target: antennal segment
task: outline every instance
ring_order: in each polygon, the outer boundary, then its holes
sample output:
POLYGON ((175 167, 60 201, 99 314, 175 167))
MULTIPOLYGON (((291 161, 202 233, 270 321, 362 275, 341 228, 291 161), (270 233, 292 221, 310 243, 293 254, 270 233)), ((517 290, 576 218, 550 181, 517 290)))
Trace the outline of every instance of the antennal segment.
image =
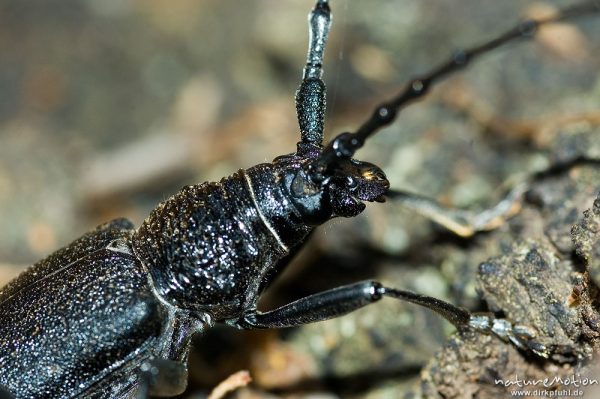
POLYGON ((321 78, 322 74, 323 56, 332 20, 330 9, 327 0, 319 0, 309 15, 309 45, 306 65, 303 71, 303 79, 296 93, 296 104, 297 114, 301 135, 301 142, 318 145, 322 145, 324 127, 326 87, 321 78))
POLYGON ((402 91, 395 97, 377 106, 369 119, 364 122, 356 132, 352 133, 347 132, 339 134, 325 148, 319 158, 310 165, 309 176, 314 183, 324 180, 342 159, 351 158, 357 150, 363 146, 366 140, 380 129, 388 125, 394 121, 401 109, 424 96, 432 85, 449 75, 466 67, 472 60, 509 42, 519 39, 533 37, 540 26, 595 13, 600 12, 600 0, 593 0, 561 10, 554 16, 543 19, 530 19, 524 20, 500 36, 481 44, 468 49, 455 51, 451 58, 423 76, 412 79, 402 91))

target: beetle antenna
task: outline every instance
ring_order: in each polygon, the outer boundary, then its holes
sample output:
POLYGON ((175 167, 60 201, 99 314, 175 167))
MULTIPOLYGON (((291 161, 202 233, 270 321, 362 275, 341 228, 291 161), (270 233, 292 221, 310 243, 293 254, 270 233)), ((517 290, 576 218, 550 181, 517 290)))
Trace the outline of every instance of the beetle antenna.
POLYGON ((353 133, 347 132, 337 135, 325 148, 319 157, 310 165, 308 173, 311 180, 315 183, 322 181, 330 175, 341 160, 348 159, 352 157, 358 149, 362 147, 367 139, 382 128, 392 123, 396 118, 400 110, 424 96, 434 84, 451 74, 464 68, 476 58, 512 41, 533 37, 540 26, 595 13, 600 12, 600 1, 594 0, 563 9, 553 16, 541 19, 526 19, 496 38, 470 48, 455 51, 449 60, 441 64, 423 76, 412 79, 397 96, 377 106, 370 118, 366 121, 353 133))
POLYGON ((323 56, 331 24, 332 17, 327 0, 318 0, 314 8, 309 15, 308 19, 309 25, 309 45, 306 64, 304 68, 302 81, 296 93, 296 107, 302 143, 321 145, 323 140, 326 87, 321 78, 322 74, 323 56))

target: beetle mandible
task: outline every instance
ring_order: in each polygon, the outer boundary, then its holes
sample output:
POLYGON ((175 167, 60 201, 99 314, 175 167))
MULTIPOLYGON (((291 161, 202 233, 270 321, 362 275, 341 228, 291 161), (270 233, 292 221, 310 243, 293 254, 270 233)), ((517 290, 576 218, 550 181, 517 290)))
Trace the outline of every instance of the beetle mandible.
MULTIPOLYGON (((410 202, 438 222, 457 230, 466 229, 466 234, 489 227, 486 219, 473 228, 428 200, 391 191, 384 172, 374 165, 352 159, 353 154, 375 131, 394 120, 397 110, 423 95, 432 83, 467 64, 471 58, 509 40, 533 33, 537 24, 531 20, 520 25, 498 43, 484 45, 476 50, 456 53, 450 62, 427 76, 414 80, 402 94, 379 108, 356 133, 339 135, 323 147, 325 87, 321 79, 322 56, 331 20, 327 1, 318 1, 311 17, 311 43, 303 80, 296 97, 301 138, 296 152, 237 173, 220 181, 187 187, 160 205, 137 231, 127 220, 113 220, 38 263, 3 290, 0 305, 2 322, 2 385, 16 396, 91 396, 132 397, 143 380, 156 395, 173 395, 185 388, 187 353, 191 336, 220 321, 240 328, 286 327, 335 317, 389 296, 421 304, 441 313, 459 327, 494 333, 541 354, 545 351, 528 338, 529 330, 473 314, 437 299, 391 288, 372 281, 343 287, 305 298, 265 314, 255 311, 259 295, 286 264, 288 254, 301 244, 314 227, 336 216, 355 217, 365 208, 364 202, 382 201, 386 196, 410 202), (157 369, 159 375, 147 377, 142 370, 157 369)), ((495 216, 504 215, 521 191, 519 187, 506 202, 501 203, 495 216)))

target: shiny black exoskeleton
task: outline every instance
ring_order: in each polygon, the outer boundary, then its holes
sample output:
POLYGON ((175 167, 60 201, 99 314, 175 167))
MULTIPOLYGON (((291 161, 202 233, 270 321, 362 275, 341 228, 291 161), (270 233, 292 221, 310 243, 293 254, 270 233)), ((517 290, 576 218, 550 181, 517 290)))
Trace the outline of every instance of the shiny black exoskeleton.
MULTIPOLYGON (((569 10, 546 21, 527 21, 499 38, 459 54, 429 75, 415 80, 397 97, 378 107, 372 117, 354 133, 343 133, 323 147, 325 87, 321 79, 322 57, 331 20, 327 0, 319 0, 310 17, 311 36, 307 63, 296 99, 301 136, 296 152, 238 172, 217 182, 188 186, 159 205, 138 229, 122 218, 101 226, 36 264, 0 291, 0 397, 34 398, 119 398, 176 395, 186 389, 187 359, 191 336, 218 322, 245 329, 295 326, 336 317, 388 296, 423 305, 443 315, 460 328, 493 333, 543 357, 546 349, 535 343, 533 330, 485 315, 474 315, 441 300, 387 287, 370 280, 316 294, 265 313, 255 309, 260 295, 284 267, 291 253, 300 246, 315 227, 335 217, 354 217, 364 210, 366 202, 382 202, 385 197, 400 198, 449 228, 461 223, 428 200, 390 190, 386 176, 377 166, 352 159, 353 155, 376 130, 392 121, 403 106, 424 94, 435 81, 460 68, 477 55, 513 39, 531 34, 539 24, 597 10, 593 2, 569 10)), ((489 228, 486 221, 477 220, 472 231, 489 228)), ((505 214, 512 199, 498 208, 498 213, 505 214)))
POLYGON ((145 263, 160 296, 173 305, 199 313, 208 313, 212 319, 233 323, 250 309, 254 309, 261 291, 279 271, 280 262, 295 247, 302 243, 315 226, 337 216, 355 216, 366 207, 362 202, 382 199, 389 185, 384 174, 373 165, 356 161, 349 162, 342 178, 333 178, 329 184, 311 194, 295 196, 293 190, 294 179, 306 164, 317 158, 322 150, 314 145, 301 143, 296 154, 280 157, 268 164, 262 164, 238 172, 218 182, 185 187, 177 194, 158 206, 132 237, 133 252, 145 263))
POLYGON ((186 381, 186 359, 191 335, 218 321, 241 326, 251 325, 260 293, 277 273, 282 259, 308 235, 315 225, 336 215, 353 216, 365 207, 360 201, 381 198, 388 186, 383 174, 372 165, 352 161, 353 182, 348 179, 310 196, 293 199, 290 188, 298 171, 321 151, 311 144, 299 146, 298 153, 235 173, 219 182, 188 186, 159 206, 137 231, 127 220, 117 220, 102 226, 35 265, 0 292, 0 363, 2 367, 0 383, 19 397, 127 397, 135 394, 141 365, 157 359, 168 359, 171 363, 160 364, 163 373, 178 376, 175 380, 163 378, 152 393, 170 395, 183 391, 186 381))

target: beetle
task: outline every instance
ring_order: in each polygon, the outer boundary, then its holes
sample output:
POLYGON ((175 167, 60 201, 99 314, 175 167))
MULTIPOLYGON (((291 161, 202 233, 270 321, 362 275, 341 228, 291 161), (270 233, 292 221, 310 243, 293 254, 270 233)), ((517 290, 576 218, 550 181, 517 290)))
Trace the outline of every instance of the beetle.
MULTIPOLYGON (((102 226, 37 264, 3 291, 4 358, 17 362, 2 382, 10 391, 25 396, 34 392, 39 395, 130 395, 145 375, 135 371, 147 367, 158 369, 158 381, 148 381, 156 394, 173 394, 185 387, 185 362, 190 336, 219 320, 241 328, 283 327, 335 317, 387 295, 419 303, 438 311, 463 328, 491 330, 525 347, 530 331, 501 323, 491 327, 489 316, 476 316, 436 299, 382 286, 375 282, 359 283, 304 299, 266 314, 257 313, 255 307, 258 296, 285 263, 285 257, 314 227, 335 216, 354 217, 364 209, 362 202, 382 201, 385 194, 391 196, 385 175, 376 165, 352 160, 353 153, 373 130, 390 121, 394 108, 380 107, 372 120, 359 131, 364 137, 340 135, 322 149, 324 88, 320 78, 320 65, 329 17, 325 1, 319 1, 313 13, 313 40, 303 82, 296 97, 302 138, 297 152, 233 175, 219 182, 187 187, 158 207, 137 231, 126 220, 117 220, 102 226), (83 338, 91 340, 72 354, 64 354, 54 339, 66 339, 66 346, 77 349, 83 338), (42 374, 30 366, 41 359, 49 363, 42 374), (199 275, 189 269, 193 266, 207 265, 199 275), (70 292, 71 284, 77 284, 83 292, 70 292), (190 231, 205 230, 201 236, 191 236, 190 231), (103 320, 110 328, 97 327, 103 320), (37 318, 43 309, 47 312, 45 317, 37 318), (73 327, 71 318, 80 322, 73 327)), ((399 103, 422 94, 434 75, 415 81, 399 103)), ((412 197, 441 222, 449 215, 427 200, 412 197)), ((468 53, 459 53, 450 64, 452 69, 466 60, 468 53)), ((527 31, 528 24, 519 26, 518 36, 527 31)), ((543 354, 544 348, 529 346, 533 350, 543 354)), ((503 214, 511 198, 499 208, 503 214)))

